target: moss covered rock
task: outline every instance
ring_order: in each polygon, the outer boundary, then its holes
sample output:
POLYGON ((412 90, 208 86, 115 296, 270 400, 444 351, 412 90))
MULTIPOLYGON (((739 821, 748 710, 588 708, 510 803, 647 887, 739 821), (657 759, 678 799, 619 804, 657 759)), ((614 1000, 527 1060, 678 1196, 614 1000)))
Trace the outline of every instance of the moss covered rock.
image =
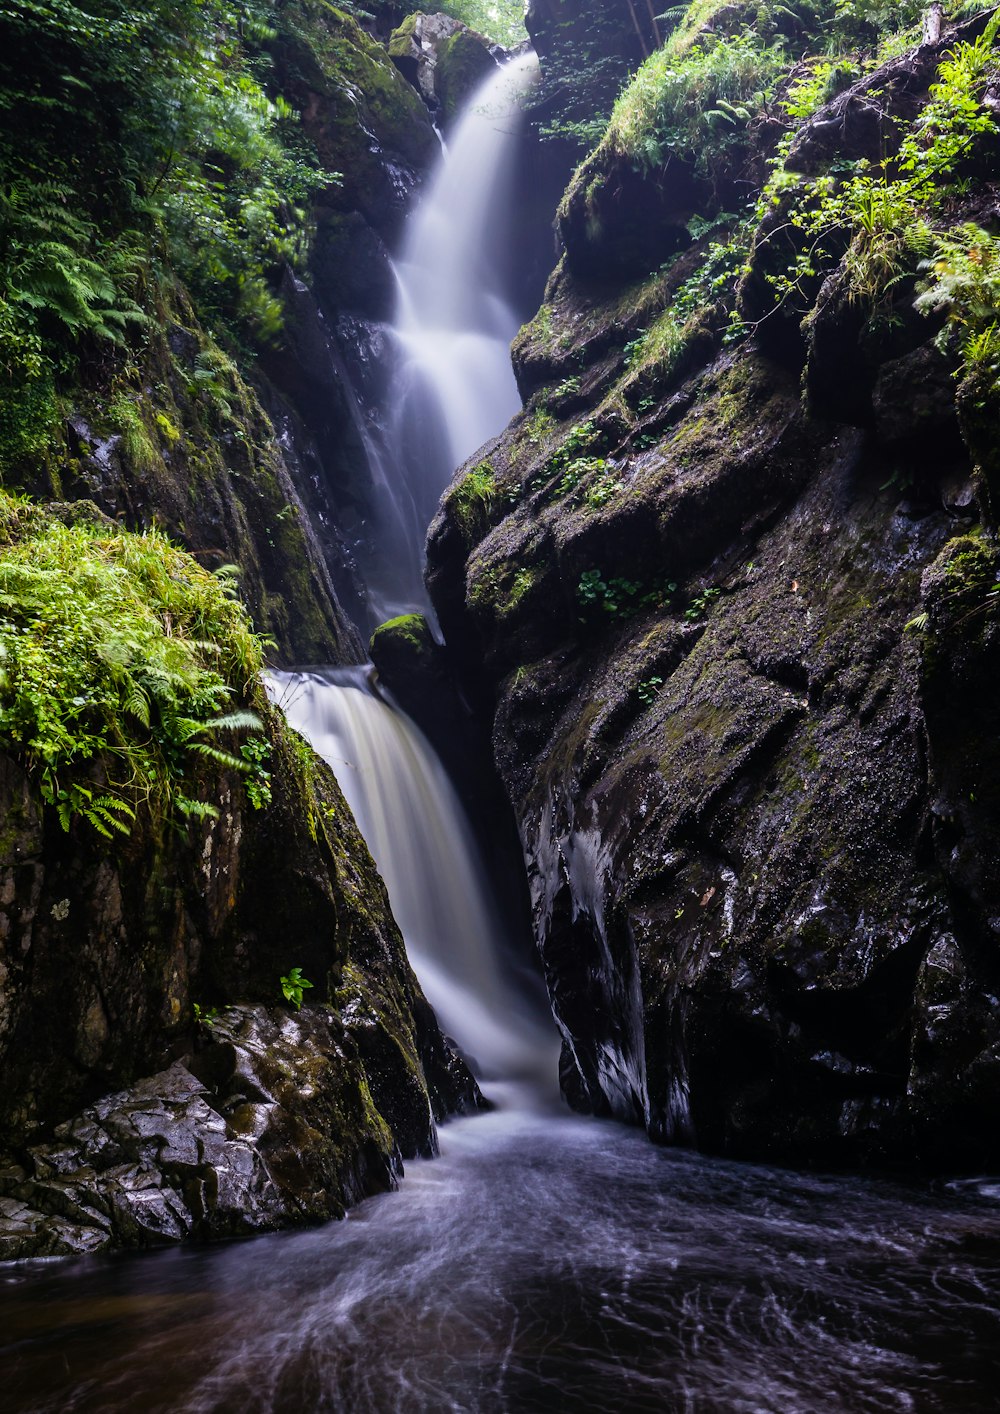
MULTIPOLYGON (((216 1136, 219 1159, 169 1159, 147 1148, 131 1156, 165 1189, 160 1236, 215 1235, 334 1215, 346 1201, 393 1179, 396 1155, 434 1152, 434 1118, 478 1100, 470 1077, 446 1045, 409 969, 383 886, 331 772, 268 705, 253 665, 234 638, 248 631, 216 579, 156 537, 130 535, 93 511, 91 521, 64 531, 53 512, 15 503, 0 552, 7 606, 0 702, 0 798, 4 822, 0 857, 0 1147, 40 1143, 84 1105, 104 1105, 60 1136, 60 1180, 105 1212, 130 1206, 127 1194, 101 1204, 94 1130, 132 1108, 161 1110, 167 1133, 198 1154, 202 1127, 216 1136), (246 1031, 212 1030, 209 1051, 186 1064, 180 1100, 158 1072, 209 1037, 198 1021, 233 1003, 274 1006, 295 967, 307 978, 322 1015, 289 1028, 259 1014, 246 1031), (81 564, 50 565, 38 548, 31 577, 16 555, 12 535, 46 535, 77 537, 81 564), (229 729, 253 728, 249 754, 190 718, 223 706, 242 710, 229 729), (50 632, 72 640, 78 671, 30 675, 50 632), (63 625, 58 584, 90 572, 94 598, 63 625), (97 564, 87 571, 88 552, 119 576, 118 614, 107 623, 97 564), (278 1106, 260 1126, 238 1119, 236 1104, 278 1106), (244 1195, 218 1200, 224 1173, 251 1184, 244 1195), (212 1113, 192 1075, 232 1101, 212 1113), (203 607, 194 618, 184 610, 187 579, 203 607), (101 1099, 151 1074, 133 1098, 101 1099), (242 1045, 258 1056, 253 1065, 233 1059, 242 1045), (142 630, 142 603, 148 603, 150 631, 142 630), (168 728, 175 697, 178 730, 168 728)), ((36 1183, 52 1166, 40 1156, 3 1191, 38 1212, 66 1211, 36 1183)), ((123 1218, 104 1227, 111 1243, 157 1240, 123 1218)))
POLYGON ((306 130, 328 170, 339 175, 324 194, 319 205, 338 211, 357 211, 383 237, 396 233, 406 210, 408 188, 428 166, 438 147, 425 106, 382 48, 362 30, 354 18, 334 6, 297 0, 281 10, 281 26, 273 48, 284 94, 302 114, 306 130))
POLYGON ((461 22, 447 15, 416 12, 405 19, 390 37, 389 55, 401 73, 416 89, 442 126, 450 125, 473 92, 496 65, 492 46, 488 40, 461 22))
MULTIPOLYGON (((843 243, 830 242, 821 277, 799 289, 812 329, 779 339, 762 319, 754 337, 725 335, 739 280, 699 238, 664 270, 635 280, 640 263, 606 243, 606 265, 577 260, 569 235, 567 257, 514 349, 526 410, 454 481, 430 533, 429 583, 448 646, 493 714, 494 753, 517 817, 532 890, 535 932, 564 1042, 562 1086, 574 1107, 635 1121, 659 1141, 695 1143, 717 1152, 802 1162, 914 1162, 981 1169, 1000 1161, 993 1117, 998 1072, 996 823, 994 694, 997 567, 988 419, 996 420, 996 391, 981 377, 957 388, 913 306, 913 284, 895 280, 880 320, 848 297, 843 243)), ((885 75, 898 101, 925 101, 934 57, 921 50, 885 75)), ((775 219, 766 213, 753 241, 741 312, 768 282, 762 266, 775 219)), ((593 161, 593 206, 621 201, 619 174, 593 161)), ((586 184, 578 178, 569 203, 594 254, 605 237, 585 231, 586 184)), ((673 201, 668 172, 644 178, 673 201)), ((969 217, 983 197, 969 189, 969 217)))

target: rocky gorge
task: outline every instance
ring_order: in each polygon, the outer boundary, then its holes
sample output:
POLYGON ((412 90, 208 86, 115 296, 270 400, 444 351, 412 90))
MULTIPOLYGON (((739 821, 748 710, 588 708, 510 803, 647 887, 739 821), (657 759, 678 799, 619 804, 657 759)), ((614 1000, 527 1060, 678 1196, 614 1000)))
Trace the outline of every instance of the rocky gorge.
MULTIPOLYGON (((535 940, 562 1043, 561 1087, 572 1108, 641 1125, 654 1141, 772 1162, 972 1170, 994 1165, 1000 1034, 995 929, 996 390, 990 353, 971 363, 962 340, 991 326, 961 298, 955 263, 992 272, 997 148, 990 12, 877 54, 868 32, 847 37, 842 68, 810 59, 820 13, 693 5, 668 34, 635 8, 537 2, 527 16, 544 75, 521 151, 524 243, 515 285, 528 303, 546 257, 537 214, 557 204, 558 265, 512 352, 524 411, 458 473, 429 532, 428 585, 444 644, 413 614, 378 628, 371 651, 382 683, 445 750, 504 838, 508 806, 520 832, 535 940), (656 76, 664 55, 689 85, 664 129, 656 76), (977 46, 982 63, 966 84, 941 68, 977 46), (729 55, 737 78, 701 73, 711 55, 729 55), (619 83, 642 65, 610 116, 619 83)), ((19 1257, 227 1236, 316 1222, 397 1181, 402 1160, 436 1150, 435 1122, 486 1104, 412 976, 384 888, 332 774, 269 706, 258 674, 227 667, 199 729, 163 744, 164 801, 87 811, 114 786, 123 738, 154 736, 165 699, 132 646, 96 654, 138 680, 148 705, 119 711, 100 751, 46 775, 39 723, 5 717, 0 985, 0 1257, 19 1257), (208 728, 231 711, 253 714, 268 779, 265 801, 240 727, 208 728), (281 983, 295 968, 313 984, 303 1011, 280 1006, 281 983)), ((44 452, 4 422, 4 559, 35 537, 90 534, 115 564, 162 532, 189 553, 163 550, 165 579, 235 586, 272 666, 361 664, 373 620, 379 507, 365 440, 392 400, 384 358, 403 220, 461 106, 501 52, 463 22, 380 4, 372 17, 295 1, 270 13, 255 64, 291 108, 314 160, 305 255, 267 258, 281 325, 253 346, 178 276, 159 280, 141 341, 58 374, 58 415, 44 452)), ((4 627, 44 642, 47 607, 4 571, 4 627)), ((183 632, 209 667, 230 648, 193 613, 183 632)), ((171 639, 176 611, 148 568, 141 592, 171 639)), ((25 393, 5 363, 7 401, 25 393)))

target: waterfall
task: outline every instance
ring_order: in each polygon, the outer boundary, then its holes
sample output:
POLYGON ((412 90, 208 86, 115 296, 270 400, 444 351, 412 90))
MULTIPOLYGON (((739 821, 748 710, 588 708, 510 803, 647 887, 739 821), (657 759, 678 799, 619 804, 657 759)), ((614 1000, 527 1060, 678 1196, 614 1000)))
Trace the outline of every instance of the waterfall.
MULTIPOLYGON (((474 93, 426 197, 415 213, 397 273, 399 296, 396 324, 395 411, 382 438, 364 440, 383 510, 372 602, 390 612, 426 606, 421 573, 423 534, 455 466, 501 429, 520 405, 508 353, 519 320, 502 296, 505 219, 515 156, 519 100, 538 70, 533 54, 498 70, 474 93)), ((291 723, 331 765, 381 873, 414 970, 445 1031, 452 1036, 483 1078, 542 1080, 554 1088, 556 1044, 540 981, 533 973, 518 977, 468 819, 440 761, 414 723, 372 690, 367 668, 273 673, 269 689, 291 723)))
POLYGON ((554 1071, 553 1031, 543 1021, 545 1006, 539 981, 529 974, 518 987, 509 947, 492 902, 484 868, 469 824, 453 786, 429 743, 412 721, 372 693, 364 668, 271 674, 271 692, 292 726, 302 733, 333 769, 383 879, 414 970, 445 1031, 453 1037, 484 1079, 537 1077, 554 1071))
POLYGON ((370 533, 374 546, 364 566, 377 621, 428 606, 423 580, 423 538, 438 502, 456 467, 499 431, 521 407, 508 350, 521 321, 504 294, 504 264, 509 257, 512 189, 522 116, 520 102, 538 75, 537 58, 527 53, 489 75, 467 104, 428 190, 413 213, 402 251, 394 265, 398 301, 390 333, 394 362, 387 415, 361 428, 376 490, 370 533))

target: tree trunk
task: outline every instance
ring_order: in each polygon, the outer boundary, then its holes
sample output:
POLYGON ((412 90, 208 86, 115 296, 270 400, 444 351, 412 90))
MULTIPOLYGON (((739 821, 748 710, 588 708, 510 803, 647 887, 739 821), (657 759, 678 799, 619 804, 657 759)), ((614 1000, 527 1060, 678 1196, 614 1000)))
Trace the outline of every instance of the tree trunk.
POLYGON ((648 10, 653 33, 657 47, 662 45, 662 37, 659 28, 652 0, 646 0, 648 10))
POLYGON ((943 7, 939 0, 934 0, 923 17, 923 42, 927 44, 935 44, 939 42, 941 37, 943 17, 943 7))
POLYGON ((639 23, 637 15, 634 7, 633 0, 626 0, 626 1, 635 31, 639 39, 640 44, 644 57, 648 57, 650 51, 645 36, 639 23))

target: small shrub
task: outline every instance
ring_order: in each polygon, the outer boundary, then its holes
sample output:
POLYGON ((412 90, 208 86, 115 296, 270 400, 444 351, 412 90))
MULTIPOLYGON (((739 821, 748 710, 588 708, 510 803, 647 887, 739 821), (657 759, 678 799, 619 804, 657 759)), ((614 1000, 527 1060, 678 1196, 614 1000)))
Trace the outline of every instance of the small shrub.
POLYGON ((279 980, 282 993, 285 1000, 297 1010, 301 1008, 304 997, 304 991, 313 988, 314 984, 302 975, 301 968, 295 967, 290 970, 289 974, 281 976, 279 980))

